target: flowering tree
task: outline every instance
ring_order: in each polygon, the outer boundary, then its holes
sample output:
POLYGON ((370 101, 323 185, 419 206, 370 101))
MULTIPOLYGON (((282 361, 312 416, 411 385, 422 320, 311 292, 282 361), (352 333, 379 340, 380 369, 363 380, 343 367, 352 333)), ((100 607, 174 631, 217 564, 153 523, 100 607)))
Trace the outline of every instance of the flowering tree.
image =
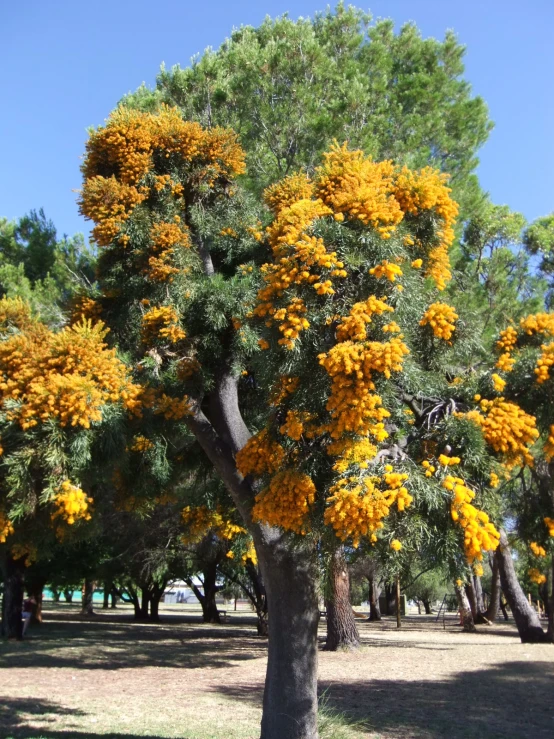
MULTIPOLYGON (((368 159, 362 152, 335 145, 311 178, 299 172, 266 190, 266 209, 241 191, 237 176, 244 170, 243 155, 232 132, 185 122, 174 108, 147 113, 120 108, 89 139, 80 208, 95 223, 94 234, 102 249, 99 272, 103 293, 98 306, 132 361, 143 386, 140 400, 143 417, 162 422, 177 451, 192 435, 222 479, 255 545, 269 600, 269 654, 262 736, 316 737, 317 553, 321 545, 333 551, 339 543, 386 542, 393 557, 403 549, 403 535, 411 509, 436 521, 462 579, 471 568, 479 572, 484 551, 497 549, 500 534, 476 501, 493 500, 497 452, 508 466, 527 464, 536 434, 533 419, 520 408, 509 410, 506 423, 514 445, 486 451, 482 438, 506 409, 495 396, 479 412, 475 407, 475 377, 453 374, 462 365, 469 332, 467 316, 440 298, 451 276, 448 256, 457 210, 444 176, 430 168, 414 170, 368 159)), ((190 469, 177 452, 172 463, 190 469)))

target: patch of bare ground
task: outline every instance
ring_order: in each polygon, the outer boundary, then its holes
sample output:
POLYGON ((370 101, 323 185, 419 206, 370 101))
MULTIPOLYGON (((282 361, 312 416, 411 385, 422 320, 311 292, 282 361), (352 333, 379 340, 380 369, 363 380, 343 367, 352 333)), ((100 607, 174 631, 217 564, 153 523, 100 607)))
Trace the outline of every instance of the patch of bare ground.
MULTIPOLYGON (((144 737, 196 739, 255 739, 258 735, 267 643, 256 635, 254 618, 248 613, 231 613, 229 624, 214 626, 200 624, 199 613, 169 607, 162 610, 161 624, 136 624, 127 609, 101 613, 89 621, 79 618, 76 607, 48 607, 44 624, 32 631, 29 641, 0 645, 0 737, 60 739, 144 737)), ((320 687, 329 707, 343 714, 342 723, 358 723, 349 736, 370 739, 405 739, 554 737, 554 646, 521 644, 512 623, 480 628, 477 634, 463 635, 452 618, 436 623, 433 617, 408 617, 399 631, 391 618, 375 624, 359 621, 363 647, 356 653, 320 653, 320 687)), ((323 645, 325 624, 322 620, 320 636, 323 645)))

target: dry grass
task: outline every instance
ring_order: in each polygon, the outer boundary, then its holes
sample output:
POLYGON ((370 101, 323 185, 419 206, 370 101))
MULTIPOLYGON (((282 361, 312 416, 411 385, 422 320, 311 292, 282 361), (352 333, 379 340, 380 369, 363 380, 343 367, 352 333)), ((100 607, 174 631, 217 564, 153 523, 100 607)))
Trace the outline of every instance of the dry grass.
MULTIPOLYGON (((199 614, 176 606, 163 609, 161 625, 133 624, 130 613, 123 609, 83 622, 74 607, 48 608, 45 623, 31 632, 28 642, 0 645, 0 737, 59 739, 155 737, 159 739, 255 739, 258 733, 267 644, 256 636, 252 615, 231 613, 230 623, 218 627, 200 624, 199 614)), ((481 628, 477 635, 462 635, 453 619, 437 624, 429 617, 410 617, 399 632, 391 619, 378 624, 359 623, 364 647, 354 654, 320 652, 320 684, 326 703, 321 719, 322 739, 431 739, 553 737, 554 647, 521 645, 512 624, 481 628)))

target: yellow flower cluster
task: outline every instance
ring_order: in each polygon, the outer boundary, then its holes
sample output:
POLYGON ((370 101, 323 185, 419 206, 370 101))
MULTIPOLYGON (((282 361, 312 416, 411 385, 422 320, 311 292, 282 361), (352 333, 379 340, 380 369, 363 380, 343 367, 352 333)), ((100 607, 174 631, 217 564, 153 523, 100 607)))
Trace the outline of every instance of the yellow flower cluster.
POLYGON ((535 542, 531 542, 529 546, 531 550, 536 557, 546 557, 546 550, 541 546, 535 542))
POLYGON ((37 548, 35 545, 28 543, 17 543, 12 545, 10 549, 13 559, 17 560, 24 559, 23 563, 25 567, 28 567, 37 560, 38 554, 37 548))
POLYGON ((181 398, 173 397, 163 393, 153 399, 144 404, 152 407, 154 414, 159 415, 163 415, 166 420, 172 420, 176 421, 180 420, 184 417, 193 414, 188 396, 186 395, 181 398))
POLYGON ((490 474, 489 484, 491 488, 497 488, 500 484, 500 479, 496 473, 492 472, 490 474))
POLYGON ((148 265, 143 272, 153 281, 158 282, 172 281, 174 275, 179 273, 179 269, 172 264, 172 259, 177 248, 190 248, 191 243, 188 228, 175 222, 161 222, 154 225, 151 230, 151 253, 148 258, 148 265))
POLYGON ((521 319, 520 324, 521 328, 527 335, 540 334, 554 337, 554 313, 539 313, 537 314, 533 314, 521 319))
POLYGON ((143 315, 142 322, 142 339, 145 344, 149 344, 160 339, 167 339, 172 343, 176 343, 186 337, 186 333, 178 324, 179 318, 175 309, 171 306, 162 306, 152 308, 143 315))
POLYGON ((393 551, 397 552, 401 550, 402 548, 402 544, 399 540, 395 539, 393 539, 390 543, 390 547, 393 551))
POLYGON ((386 312, 393 312, 393 308, 385 303, 386 298, 380 299, 374 296, 370 296, 366 301, 355 303, 350 310, 348 316, 342 318, 337 328, 337 341, 342 342, 349 340, 356 341, 365 341, 367 337, 366 328, 367 324, 371 323, 373 315, 381 315, 386 312))
POLYGON ((14 529, 11 522, 1 510, 0 512, 0 544, 6 542, 7 537, 14 533, 14 529))
POLYGON ((72 525, 78 520, 90 520, 91 516, 89 509, 93 499, 78 487, 74 485, 68 480, 64 480, 59 487, 55 499, 56 509, 52 515, 53 520, 59 517, 63 519, 67 524, 72 525))
POLYGON ((434 475, 436 471, 436 467, 430 462, 427 460, 422 461, 422 465, 425 469, 425 476, 429 478, 433 476, 434 475))
POLYGON ((357 548, 362 537, 369 536, 372 541, 376 541, 375 532, 384 526, 382 520, 388 515, 392 506, 396 503, 399 510, 403 510, 414 500, 402 483, 408 478, 407 474, 387 473, 383 479, 367 477, 360 481, 357 477, 342 478, 330 488, 330 494, 324 516, 325 523, 332 526, 337 536, 343 541, 351 538, 353 546, 357 548), (382 491, 377 485, 383 481, 388 487, 382 491))
POLYGON ((93 322, 100 320, 101 311, 101 307, 99 303, 93 299, 85 295, 79 295, 72 301, 71 312, 71 323, 77 323, 85 319, 89 319, 93 322))
POLYGON ((531 581, 539 585, 546 583, 547 577, 536 568, 530 568, 528 571, 528 575, 531 581))
POLYGON ((35 324, 31 313, 31 306, 19 297, 9 298, 4 296, 0 301, 0 336, 3 336, 6 332, 10 332, 14 329, 24 330, 29 328, 35 324))
POLYGON ((543 344, 541 347, 542 352, 537 361, 537 365, 534 371, 537 376, 537 381, 540 385, 550 379, 550 369, 554 364, 554 342, 550 342, 549 344, 543 344))
POLYGON ((377 448, 373 445, 367 437, 363 437, 353 440, 350 436, 330 443, 327 449, 327 454, 338 457, 332 468, 342 474, 352 465, 354 465, 361 469, 367 469, 369 465, 369 461, 374 458, 377 452, 377 448))
POLYGON ((314 191, 314 185, 304 173, 297 173, 284 178, 264 191, 264 200, 267 206, 276 214, 300 200, 312 199, 314 191))
POLYGON ((431 328, 435 337, 448 341, 451 337, 455 329, 455 323, 458 318, 457 314, 453 308, 445 303, 435 302, 429 306, 420 322, 421 326, 429 325, 431 328))
POLYGON ((453 227, 458 213, 458 205, 450 198, 451 188, 447 187, 448 176, 430 167, 426 167, 419 171, 411 171, 405 166, 396 178, 394 194, 403 212, 417 215, 423 211, 434 210, 444 223, 439 233, 440 244, 429 252, 429 263, 426 274, 433 279, 439 290, 443 290, 451 277, 450 266, 448 252, 455 236, 453 227))
POLYGON ((297 390, 299 383, 299 377, 281 376, 275 385, 272 389, 270 397, 270 405, 277 406, 281 404, 285 398, 292 394, 297 390))
MULTIPOLYGON (((87 155, 83 166, 84 184, 79 203, 82 214, 96 223, 92 233, 99 246, 107 246, 113 241, 132 212, 151 193, 145 177, 166 161, 168 169, 191 163, 195 165, 195 182, 212 188, 219 176, 232 177, 245 171, 244 155, 234 132, 219 128, 205 130, 197 123, 183 121, 178 109, 164 106, 155 113, 146 113, 121 106, 111 115, 106 124, 91 134, 87 146, 87 155)), ((165 171, 152 176, 152 192, 159 192, 168 184, 174 197, 181 197, 183 185, 171 179, 165 171)))
POLYGON ((547 527, 549 532, 549 536, 553 536, 554 538, 554 518, 544 517, 544 522, 547 527))
POLYGON ((370 269, 368 273, 379 279, 383 277, 394 283, 397 277, 401 277, 403 273, 400 267, 396 264, 383 260, 382 263, 370 269))
POLYGON ((155 446, 153 442, 142 435, 139 435, 134 438, 132 445, 129 447, 129 451, 133 451, 142 453, 147 451, 155 446))
POLYGON ((306 412, 300 412, 292 410, 289 410, 284 424, 280 426, 280 433, 298 442, 305 431, 305 425, 312 417, 312 415, 306 412))
POLYGON ((459 457, 449 457, 445 454, 441 454, 438 458, 439 463, 444 466, 454 466, 460 464, 461 460, 459 457))
POLYGON ((229 541, 239 534, 247 532, 244 528, 234 523, 222 510, 219 506, 214 509, 210 509, 206 506, 200 506, 196 507, 186 506, 182 512, 182 518, 186 531, 182 538, 185 544, 192 544, 201 540, 207 533, 211 531, 220 538, 229 541))
POLYGON ((532 416, 525 413, 519 406, 500 397, 493 400, 480 400, 481 411, 471 411, 465 414, 458 414, 474 421, 479 425, 486 441, 496 452, 500 453, 506 457, 506 464, 509 468, 519 464, 533 465, 533 458, 528 448, 538 439, 539 433, 536 428, 536 419, 532 416))
POLYGON ((315 500, 316 489, 312 479, 307 475, 292 469, 286 469, 274 475, 271 479, 269 486, 256 495, 255 503, 252 513, 253 521, 259 521, 301 534, 305 534, 307 530, 306 523, 306 516, 315 500))
POLYGON ((497 548, 500 536, 494 525, 490 521, 486 513, 478 509, 472 504, 475 494, 471 489, 467 487, 463 479, 447 475, 442 483, 445 489, 453 492, 451 507, 451 518, 464 529, 464 547, 466 556, 470 564, 476 560, 481 561, 483 557, 482 551, 491 551, 497 548))
POLYGON ((512 326, 508 326, 507 328, 500 332, 498 341, 496 343, 497 348, 499 352, 504 353, 504 352, 509 353, 513 350, 516 345, 518 336, 517 329, 512 326))
POLYGON ((404 215, 398 202, 393 194, 395 167, 390 161, 376 163, 367 158, 361 150, 349 151, 345 143, 341 148, 335 143, 329 152, 324 154, 324 164, 317 169, 315 194, 336 213, 360 221, 365 225, 372 225, 384 239, 389 238, 404 215))
POLYGON ((129 381, 126 366, 115 356, 115 350, 108 350, 104 341, 106 331, 101 323, 94 324, 84 320, 55 334, 39 323, 34 323, 26 330, 9 336, 0 343, 0 401, 4 406, 8 400, 18 401, 18 405, 9 409, 7 413, 9 420, 17 420, 24 430, 52 418, 58 418, 61 424, 89 428, 91 423, 101 420, 101 407, 110 402, 121 402, 132 412, 139 404, 140 388, 129 381))
POLYGON ((254 566, 258 564, 258 559, 253 540, 249 539, 247 549, 242 553, 241 558, 242 563, 245 564, 250 560, 254 566))
POLYGON ((266 473, 272 474, 276 472, 281 468, 285 458, 285 453, 283 447, 278 443, 271 439, 266 428, 257 434, 249 439, 245 445, 236 455, 236 462, 239 472, 244 476, 251 475, 255 477, 259 477, 266 473))
POLYGON ((499 393, 503 392, 506 384, 506 381, 494 372, 491 376, 492 381, 494 390, 499 393))

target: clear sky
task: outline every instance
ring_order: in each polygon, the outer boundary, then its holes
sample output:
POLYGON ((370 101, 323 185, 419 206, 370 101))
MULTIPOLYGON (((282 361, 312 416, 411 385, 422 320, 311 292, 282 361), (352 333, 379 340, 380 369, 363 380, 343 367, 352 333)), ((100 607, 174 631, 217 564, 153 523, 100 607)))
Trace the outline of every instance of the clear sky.
MULTIPOLYGON (((101 124, 122 95, 143 83, 153 86, 160 64, 188 66, 191 56, 209 46, 218 47, 234 26, 259 24, 266 15, 310 16, 325 8, 326 0, 222 0, 149 2, 142 0, 95 0, 91 2, 28 0, 0 0, 0 88, 2 100, 0 123, 0 217, 17 218, 32 208, 43 208, 62 234, 90 230, 78 213, 73 191, 81 186, 79 168, 88 126, 101 124)), ((355 3, 378 17, 392 17, 398 26, 414 20, 424 35, 442 39, 447 28, 453 29, 466 47, 466 76, 475 91, 487 101, 495 128, 480 154, 479 173, 483 187, 490 192, 493 201, 521 211, 531 220, 554 210, 554 53, 553 49, 554 3, 550 0, 459 0, 376 0, 369 6, 362 0, 355 3)))

